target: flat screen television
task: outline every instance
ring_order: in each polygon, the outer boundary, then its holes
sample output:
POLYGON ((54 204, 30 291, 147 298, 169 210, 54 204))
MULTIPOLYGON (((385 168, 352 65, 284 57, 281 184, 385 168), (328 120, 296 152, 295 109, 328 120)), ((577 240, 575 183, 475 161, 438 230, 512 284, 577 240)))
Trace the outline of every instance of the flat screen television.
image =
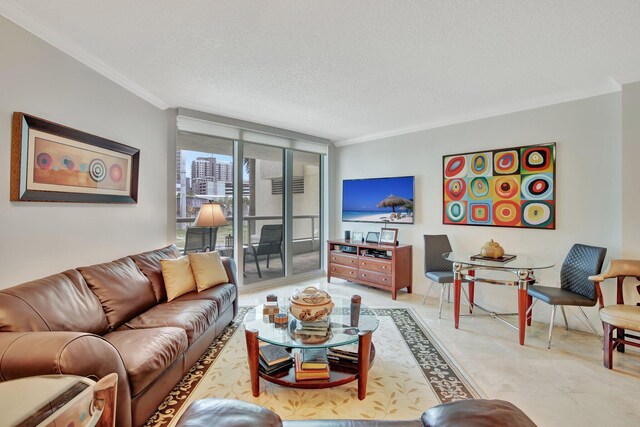
POLYGON ((392 224, 397 223, 414 223, 414 176, 405 176, 403 177, 393 177, 362 179, 343 180, 342 221, 347 222, 367 222, 392 224))

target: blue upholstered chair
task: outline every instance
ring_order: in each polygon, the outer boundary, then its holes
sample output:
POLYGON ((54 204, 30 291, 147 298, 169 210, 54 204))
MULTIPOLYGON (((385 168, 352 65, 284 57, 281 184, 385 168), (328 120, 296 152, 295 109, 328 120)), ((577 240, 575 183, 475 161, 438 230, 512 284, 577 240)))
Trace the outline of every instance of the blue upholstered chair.
POLYGON ((431 284, 422 302, 424 304, 434 284, 437 283, 441 285, 439 307, 438 317, 440 320, 445 290, 447 291, 449 301, 450 290, 454 280, 453 270, 453 266, 451 262, 443 258, 443 254, 447 252, 451 252, 452 248, 447 235, 424 235, 424 245, 425 249, 424 268, 426 278, 430 280, 431 284))
MULTIPOLYGON (((570 250, 562 266, 560 275, 561 283, 560 288, 534 285, 528 287, 528 297, 536 299, 534 303, 540 300, 553 306, 551 315, 548 338, 548 347, 550 349, 555 315, 557 306, 561 307, 566 329, 569 329, 564 306, 575 306, 583 316, 593 333, 599 337, 598 332, 586 315, 582 307, 594 307, 599 301, 601 308, 603 304, 602 295, 597 292, 596 287, 589 277, 600 273, 606 254, 608 249, 580 244, 575 244, 570 250)), ((534 307, 531 305, 530 310, 534 307)))

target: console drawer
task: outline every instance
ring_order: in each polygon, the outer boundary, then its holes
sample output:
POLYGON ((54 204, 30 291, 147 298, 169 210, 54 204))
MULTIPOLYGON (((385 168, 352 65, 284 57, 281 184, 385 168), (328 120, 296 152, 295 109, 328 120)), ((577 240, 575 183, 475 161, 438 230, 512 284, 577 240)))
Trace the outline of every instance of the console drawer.
POLYGON ((330 268, 330 272, 332 276, 341 276, 355 280, 358 276, 358 270, 354 267, 350 267, 333 263, 331 263, 329 267, 330 268))
POLYGON ((330 258, 329 262, 332 264, 339 264, 352 267, 357 268, 358 263, 357 262, 358 259, 356 255, 350 256, 351 255, 346 255, 342 253, 338 253, 332 252, 330 254, 330 258))
POLYGON ((377 284, 391 287, 392 283, 392 276, 387 274, 369 271, 358 270, 358 278, 361 280, 371 282, 377 284))
POLYGON ((365 258, 361 257, 359 261, 359 269, 380 272, 387 274, 392 274, 392 265, 391 261, 387 260, 382 260, 374 258, 365 258))

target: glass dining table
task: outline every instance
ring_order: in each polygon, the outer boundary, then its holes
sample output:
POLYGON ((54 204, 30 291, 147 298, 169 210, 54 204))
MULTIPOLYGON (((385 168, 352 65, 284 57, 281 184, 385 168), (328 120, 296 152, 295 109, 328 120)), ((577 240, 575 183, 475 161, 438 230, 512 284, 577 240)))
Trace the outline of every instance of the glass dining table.
POLYGON ((520 345, 524 345, 526 326, 531 324, 531 313, 529 309, 532 303, 532 298, 528 296, 528 285, 536 283, 535 271, 554 267, 554 263, 548 260, 519 254, 515 255, 505 255, 501 261, 489 259, 472 254, 460 252, 448 252, 443 254, 444 258, 453 263, 454 285, 454 317, 455 329, 459 328, 461 290, 463 281, 468 282, 469 313, 473 314, 474 306, 518 330, 520 345), (475 283, 484 283, 517 287, 518 313, 508 313, 502 315, 513 314, 518 316, 518 326, 514 325, 501 318, 499 314, 490 311, 474 303, 474 293, 475 283), (484 275, 477 275, 476 272, 491 271, 505 273, 503 278, 488 277, 484 275))

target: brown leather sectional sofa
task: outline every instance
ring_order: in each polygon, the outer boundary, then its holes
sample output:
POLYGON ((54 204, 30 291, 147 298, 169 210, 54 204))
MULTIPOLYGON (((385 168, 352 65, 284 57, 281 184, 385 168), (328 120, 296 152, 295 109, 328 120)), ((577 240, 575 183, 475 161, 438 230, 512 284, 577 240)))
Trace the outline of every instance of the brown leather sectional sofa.
POLYGON ((236 315, 238 310, 235 262, 227 257, 222 259, 230 282, 199 292, 193 291, 167 303, 159 259, 175 258, 180 255, 176 247, 172 246, 123 258, 110 262, 70 270, 0 291, 0 380, 4 381, 33 375, 52 374, 69 374, 101 378, 111 373, 117 373, 119 377, 116 422, 118 427, 138 426, 143 424, 167 395, 236 315))

